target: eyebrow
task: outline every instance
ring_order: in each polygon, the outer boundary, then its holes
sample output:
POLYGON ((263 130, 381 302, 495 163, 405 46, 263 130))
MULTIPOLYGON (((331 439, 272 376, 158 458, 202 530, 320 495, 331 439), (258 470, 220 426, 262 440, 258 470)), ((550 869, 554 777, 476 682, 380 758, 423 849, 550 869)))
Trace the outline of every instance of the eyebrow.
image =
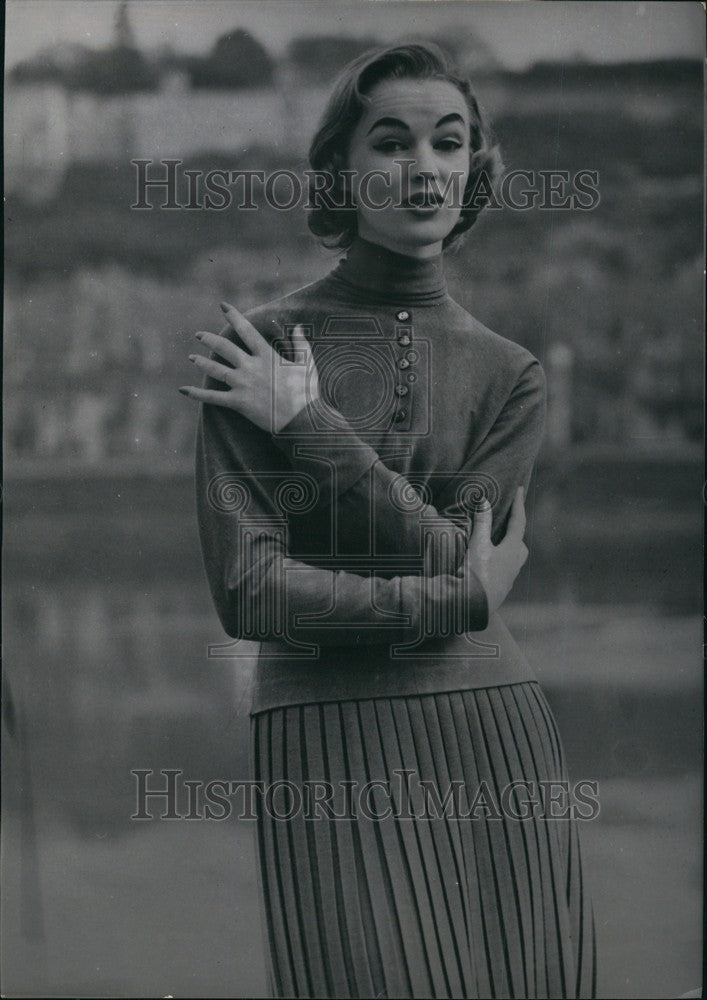
MULTIPOLYGON (((376 128, 382 126, 389 126, 398 127, 410 131, 409 126, 401 120, 393 117, 382 117, 375 122, 368 131, 368 135, 376 128)), ((438 128, 444 124, 455 122, 464 124, 464 119, 457 113, 451 113, 440 118, 434 127, 438 128)))

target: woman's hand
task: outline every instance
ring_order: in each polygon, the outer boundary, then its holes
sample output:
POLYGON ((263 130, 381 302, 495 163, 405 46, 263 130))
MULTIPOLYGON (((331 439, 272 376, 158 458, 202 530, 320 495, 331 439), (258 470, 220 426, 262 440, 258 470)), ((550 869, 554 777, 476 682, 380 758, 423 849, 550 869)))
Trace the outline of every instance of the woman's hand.
POLYGON ((493 545, 491 540, 492 518, 491 506, 486 501, 486 506, 474 515, 473 529, 463 564, 460 568, 462 573, 469 567, 480 580, 486 591, 489 615, 495 612, 502 605, 528 555, 528 550, 523 541, 526 523, 523 488, 519 486, 511 510, 506 534, 498 545, 493 545))
POLYGON ((195 334, 202 344, 221 357, 228 365, 199 355, 190 355, 190 360, 203 372, 228 386, 227 390, 214 390, 182 385, 179 391, 197 401, 219 405, 236 410, 268 433, 276 433, 319 395, 318 375, 310 346, 301 328, 297 325, 292 335, 292 343, 298 353, 297 361, 289 362, 276 352, 254 326, 231 305, 222 302, 221 307, 230 325, 249 350, 244 350, 222 335, 201 331, 195 334))

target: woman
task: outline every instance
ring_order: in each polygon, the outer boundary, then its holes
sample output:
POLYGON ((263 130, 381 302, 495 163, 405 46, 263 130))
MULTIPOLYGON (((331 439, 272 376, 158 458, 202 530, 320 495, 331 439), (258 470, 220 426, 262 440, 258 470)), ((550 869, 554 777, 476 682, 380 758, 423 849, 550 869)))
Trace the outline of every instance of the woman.
POLYGON ((222 303, 229 326, 219 334, 196 334, 212 355, 190 357, 206 378, 205 387, 181 390, 202 403, 197 440, 197 509, 207 577, 222 626, 231 637, 260 641, 251 715, 253 776, 265 790, 258 807, 258 849, 272 993, 277 996, 394 997, 594 997, 595 991, 594 926, 582 878, 576 823, 542 816, 541 792, 553 781, 566 781, 565 761, 553 717, 533 674, 497 613, 525 559, 523 498, 541 438, 546 393, 541 365, 528 351, 486 329, 448 296, 441 253, 471 227, 479 210, 469 202, 482 174, 494 180, 500 161, 468 83, 454 74, 439 48, 411 43, 377 50, 354 61, 338 80, 309 153, 313 170, 331 175, 330 196, 313 206, 308 222, 316 236, 349 252, 326 277, 245 315, 222 303))

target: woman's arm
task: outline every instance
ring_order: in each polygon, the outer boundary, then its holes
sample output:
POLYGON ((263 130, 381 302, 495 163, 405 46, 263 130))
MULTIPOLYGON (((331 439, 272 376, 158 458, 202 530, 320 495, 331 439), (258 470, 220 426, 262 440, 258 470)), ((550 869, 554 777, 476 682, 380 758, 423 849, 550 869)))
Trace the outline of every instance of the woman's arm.
POLYGON ((217 612, 226 633, 233 637, 260 640, 278 639, 321 644, 410 642, 423 637, 444 636, 485 629, 490 608, 485 588, 467 560, 461 573, 409 574, 386 579, 372 572, 366 575, 314 566, 287 556, 286 524, 281 504, 276 501, 274 483, 288 479, 282 454, 267 433, 236 411, 215 405, 201 405, 196 447, 196 495, 199 530, 207 577, 217 612), (225 484, 227 497, 218 497, 219 484, 225 484))
MULTIPOLYGON (((459 471, 451 475, 437 500, 437 506, 415 499, 418 490, 404 476, 388 468, 371 446, 363 441, 339 413, 340 429, 335 433, 316 436, 316 454, 327 463, 307 458, 307 443, 312 443, 319 401, 307 404, 274 439, 289 457, 294 468, 313 476, 321 493, 335 503, 340 520, 359 518, 372 533, 376 552, 420 555, 421 524, 426 524, 425 538, 429 551, 424 553, 426 564, 438 566, 439 571, 455 572, 468 540, 469 515, 485 496, 493 506, 493 540, 495 544, 504 536, 510 510, 518 485, 526 492, 543 433, 546 401, 545 377, 539 362, 528 354, 528 360, 506 402, 485 438, 477 443, 459 471)), ((327 419, 330 424, 332 411, 327 408, 327 419)))

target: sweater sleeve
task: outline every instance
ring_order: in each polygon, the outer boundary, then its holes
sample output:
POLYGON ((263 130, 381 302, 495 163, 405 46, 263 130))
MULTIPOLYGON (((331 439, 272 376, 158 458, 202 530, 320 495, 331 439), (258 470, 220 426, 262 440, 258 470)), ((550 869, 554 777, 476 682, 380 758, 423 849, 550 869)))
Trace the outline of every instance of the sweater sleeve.
POLYGON ((523 369, 501 411, 486 434, 475 443, 471 454, 464 467, 475 482, 482 486, 493 508, 492 542, 497 545, 505 535, 511 508, 518 485, 522 486, 526 497, 533 469, 543 437, 546 412, 546 378, 540 362, 528 353, 523 369))
POLYGON ((526 492, 543 433, 545 410, 545 377, 539 361, 528 354, 527 363, 501 411, 483 440, 476 442, 461 469, 452 475, 438 495, 437 506, 425 502, 424 495, 404 476, 388 468, 373 448, 359 437, 343 415, 326 406, 326 416, 319 415, 321 400, 309 404, 273 439, 288 457, 294 469, 305 470, 315 478, 318 490, 336 504, 341 518, 350 518, 367 527, 377 553, 420 554, 420 525, 424 523, 425 563, 440 572, 456 572, 466 547, 470 525, 469 513, 485 496, 493 506, 493 540, 496 545, 503 537, 517 486, 522 485, 526 492), (317 461, 312 461, 311 441, 315 428, 325 422, 330 426, 336 421, 337 431, 315 437, 317 461))
MULTIPOLYGON (((483 630, 488 625, 488 607, 484 587, 473 572, 428 574, 423 570, 387 578, 373 570, 346 571, 291 558, 287 552, 287 508, 302 510, 308 499, 308 477, 296 476, 271 438, 240 414, 214 404, 201 404, 196 439, 196 501, 199 532, 208 584, 221 623, 228 636, 259 641, 276 640, 333 645, 348 643, 403 643, 425 638, 483 630)), ((207 377, 205 387, 216 388, 221 384, 207 377)))

